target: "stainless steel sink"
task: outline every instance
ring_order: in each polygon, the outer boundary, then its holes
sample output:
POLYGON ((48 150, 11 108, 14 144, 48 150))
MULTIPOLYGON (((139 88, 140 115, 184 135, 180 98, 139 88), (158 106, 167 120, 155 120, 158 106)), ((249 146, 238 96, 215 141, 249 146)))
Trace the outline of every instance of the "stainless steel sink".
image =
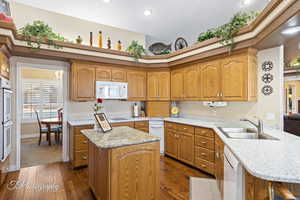
POLYGON ((254 129, 240 128, 224 128, 218 127, 218 128, 226 137, 234 139, 255 139, 272 140, 280 140, 276 138, 268 135, 266 134, 258 134, 254 129))

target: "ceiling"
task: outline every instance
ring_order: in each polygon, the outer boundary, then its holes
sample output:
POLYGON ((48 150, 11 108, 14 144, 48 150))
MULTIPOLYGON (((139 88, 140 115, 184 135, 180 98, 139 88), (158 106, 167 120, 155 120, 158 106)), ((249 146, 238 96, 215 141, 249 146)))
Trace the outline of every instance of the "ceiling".
POLYGON ((191 43, 195 42, 199 33, 206 30, 226 23, 231 17, 235 13, 239 11, 252 10, 262 10, 270 0, 251 0, 250 4, 246 6, 241 6, 241 0, 211 0, 207 1, 201 0, 134 0, 111 0, 111 3, 106 3, 102 0, 53 0, 49 1, 37 0, 14 0, 17 2, 47 10, 87 20, 99 23, 129 30, 145 34, 165 42, 173 42, 177 37, 182 36, 186 38, 191 43), (143 15, 144 9, 151 9, 153 14, 147 17, 143 15))

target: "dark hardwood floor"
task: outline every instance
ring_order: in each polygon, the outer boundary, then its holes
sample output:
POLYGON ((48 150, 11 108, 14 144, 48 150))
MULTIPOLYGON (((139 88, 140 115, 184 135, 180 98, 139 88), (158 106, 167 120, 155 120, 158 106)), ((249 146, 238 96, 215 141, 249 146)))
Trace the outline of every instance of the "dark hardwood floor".
MULTIPOLYGON (((0 200, 59 200, 63 199, 74 200, 92 200, 94 199, 93 195, 88 186, 87 172, 87 168, 76 170, 72 170, 66 163, 54 163, 41 166, 37 166, 28 168, 24 168, 17 172, 9 173, 6 183, 0 188, 0 200)), ((161 187, 160 200, 189 200, 189 176, 196 177, 214 178, 195 169, 187 166, 167 157, 161 157, 160 168, 161 172, 160 177, 161 187)))

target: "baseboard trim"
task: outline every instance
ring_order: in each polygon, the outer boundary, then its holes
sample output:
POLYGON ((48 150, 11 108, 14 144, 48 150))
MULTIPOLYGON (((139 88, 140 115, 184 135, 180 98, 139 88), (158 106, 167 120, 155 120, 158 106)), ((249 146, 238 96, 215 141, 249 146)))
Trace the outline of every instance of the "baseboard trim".
POLYGON ((39 133, 35 133, 37 134, 29 134, 21 135, 21 139, 33 138, 38 137, 39 137, 39 133))

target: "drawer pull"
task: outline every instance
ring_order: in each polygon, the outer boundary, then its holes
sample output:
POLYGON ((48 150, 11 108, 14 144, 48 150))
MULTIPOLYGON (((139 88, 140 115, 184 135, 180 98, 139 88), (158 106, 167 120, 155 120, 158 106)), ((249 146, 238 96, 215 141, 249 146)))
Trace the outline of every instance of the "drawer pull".
POLYGON ((200 142, 203 144, 207 144, 207 142, 200 142))
POLYGON ((83 144, 87 144, 89 142, 87 141, 83 141, 83 144))
POLYGON ((203 134, 207 132, 203 130, 200 132, 203 133, 203 134))
POLYGON ((202 164, 201 166, 204 168, 207 168, 207 166, 202 164))
POLYGON ((83 160, 87 160, 87 156, 83 156, 82 158, 83 160))
POLYGON ((201 153, 202 156, 206 156, 206 153, 201 153))
POLYGON ((188 128, 183 128, 183 130, 186 130, 188 128))

